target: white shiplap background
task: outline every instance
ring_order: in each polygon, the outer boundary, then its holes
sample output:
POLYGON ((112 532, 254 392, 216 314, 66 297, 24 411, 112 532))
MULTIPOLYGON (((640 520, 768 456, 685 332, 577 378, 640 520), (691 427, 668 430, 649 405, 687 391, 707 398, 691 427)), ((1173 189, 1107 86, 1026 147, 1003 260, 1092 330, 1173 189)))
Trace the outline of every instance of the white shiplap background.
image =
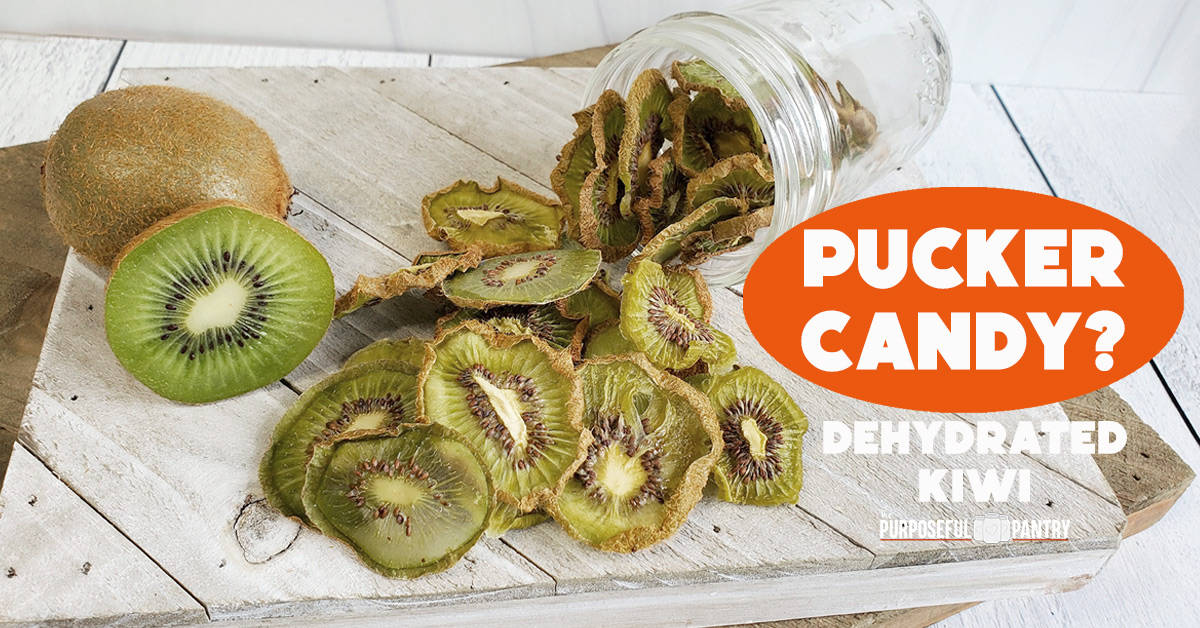
MULTIPOLYGON (((156 0, 0 0, 0 31, 163 41, 231 43, 479 55, 525 58, 614 43, 670 14, 694 10, 717 10, 741 4, 743 0, 361 0, 334 3, 323 0, 214 0, 166 3, 156 0)), ((955 80, 1001 84, 1129 91, 1178 92, 1200 84, 1200 0, 926 0, 945 27, 954 53, 955 80)))

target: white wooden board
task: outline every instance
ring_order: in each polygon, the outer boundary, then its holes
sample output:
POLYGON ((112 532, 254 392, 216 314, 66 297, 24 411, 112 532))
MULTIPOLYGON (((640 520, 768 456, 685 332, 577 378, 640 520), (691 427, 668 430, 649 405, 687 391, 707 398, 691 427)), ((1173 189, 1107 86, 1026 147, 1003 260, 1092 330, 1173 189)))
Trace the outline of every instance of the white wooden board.
MULTIPOLYGON (((103 272, 73 257, 67 266, 26 420, 26 445, 204 605, 212 618, 380 613, 389 609, 434 606, 420 615, 428 621, 467 609, 508 609, 534 604, 561 612, 603 603, 635 610, 651 604, 678 611, 679 621, 721 621, 729 612, 696 601, 730 595, 756 620, 950 602, 1077 587, 1094 573, 1116 547, 1124 514, 1087 479, 1088 471, 1024 457, 883 457, 874 461, 820 454, 821 420, 919 416, 834 395, 785 372, 760 349, 745 329, 738 294, 717 292, 717 324, 734 335, 743 361, 769 371, 792 392, 813 421, 806 453, 806 487, 798 506, 751 510, 705 500, 679 534, 659 546, 629 557, 600 554, 574 543, 551 523, 479 545, 458 566, 441 575, 401 583, 374 576, 332 543, 262 509, 254 470, 275 420, 293 398, 367 340, 414 328, 423 315, 419 298, 401 299, 337 322, 314 356, 286 382, 231 400, 196 408, 158 400, 119 368, 104 344, 101 320, 103 272), (1074 523, 1070 543, 898 543, 879 540, 879 517, 966 517, 993 512, 1024 518, 1070 516, 1074 523), (1038 499, 1026 505, 938 507, 914 502, 916 469, 948 466, 1029 468, 1038 499), (770 591, 801 591, 823 591, 776 605, 770 591), (914 577, 890 587, 879 584, 905 574, 914 577), (696 618, 696 608, 714 613, 696 618)), ((534 103, 521 94, 583 90, 570 73, 539 70, 245 70, 127 71, 129 83, 169 82, 208 92, 253 115, 275 139, 301 193, 293 223, 327 254, 341 289, 358 273, 385 270, 434 245, 423 233, 416 212, 421 196, 462 176, 487 180, 499 174, 545 190, 548 176, 542 142, 525 156, 494 143, 495 120, 521 104, 544 125, 560 124, 577 105, 566 95, 534 103), (411 82, 437 100, 469 99, 479 109, 424 110, 390 85, 411 82), (461 91, 480 85, 493 87, 484 94, 461 91)), ((977 97, 964 118, 978 120, 978 128, 1002 128, 1004 114, 977 97)), ((1014 165, 1003 172, 1027 175, 1014 165)))

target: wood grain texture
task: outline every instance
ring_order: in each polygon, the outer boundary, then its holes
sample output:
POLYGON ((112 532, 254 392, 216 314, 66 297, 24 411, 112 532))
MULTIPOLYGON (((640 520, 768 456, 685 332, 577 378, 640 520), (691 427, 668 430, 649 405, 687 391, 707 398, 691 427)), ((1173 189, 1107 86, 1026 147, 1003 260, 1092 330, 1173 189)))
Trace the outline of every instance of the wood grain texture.
POLYGON ((0 536, 6 548, 0 554, 0 625, 71 621, 98 625, 110 623, 133 626, 206 621, 203 608, 138 549, 132 545, 23 447, 14 449, 9 478, 0 497, 0 536))
POLYGON ((1200 65, 1196 62, 1200 55, 1200 3, 1195 0, 1188 0, 1176 20, 1141 90, 1148 92, 1179 93, 1188 93, 1195 95, 1200 87, 1200 65))

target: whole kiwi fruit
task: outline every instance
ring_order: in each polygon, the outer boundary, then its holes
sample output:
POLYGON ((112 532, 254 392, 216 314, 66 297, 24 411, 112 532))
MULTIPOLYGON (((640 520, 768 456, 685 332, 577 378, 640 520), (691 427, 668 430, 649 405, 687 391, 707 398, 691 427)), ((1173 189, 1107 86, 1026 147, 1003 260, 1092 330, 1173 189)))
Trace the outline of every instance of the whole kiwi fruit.
POLYGON ((285 217, 293 190, 271 139, 253 120, 222 101, 193 91, 168 86, 139 86, 103 93, 76 106, 47 144, 41 181, 45 207, 51 221, 66 243, 96 262, 108 266, 127 243, 158 220, 200 202, 229 198, 268 215, 285 217))

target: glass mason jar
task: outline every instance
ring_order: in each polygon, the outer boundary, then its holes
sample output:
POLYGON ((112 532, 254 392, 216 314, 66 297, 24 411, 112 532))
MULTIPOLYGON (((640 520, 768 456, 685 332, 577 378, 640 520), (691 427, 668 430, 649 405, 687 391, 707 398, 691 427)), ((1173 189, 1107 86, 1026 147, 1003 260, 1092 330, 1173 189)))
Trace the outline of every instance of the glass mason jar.
POLYGON ((669 77, 672 61, 699 58, 709 63, 738 91, 755 116, 765 139, 775 177, 775 204, 772 224, 758 232, 751 244, 708 261, 701 269, 712 286, 729 286, 743 281, 753 261, 768 243, 809 216, 853 199, 875 180, 900 165, 925 142, 943 115, 949 94, 950 58, 941 26, 921 0, 765 0, 722 12, 694 12, 672 16, 631 36, 605 56, 591 75, 582 106, 595 102, 606 88, 625 94, 643 69, 658 67, 669 77))

